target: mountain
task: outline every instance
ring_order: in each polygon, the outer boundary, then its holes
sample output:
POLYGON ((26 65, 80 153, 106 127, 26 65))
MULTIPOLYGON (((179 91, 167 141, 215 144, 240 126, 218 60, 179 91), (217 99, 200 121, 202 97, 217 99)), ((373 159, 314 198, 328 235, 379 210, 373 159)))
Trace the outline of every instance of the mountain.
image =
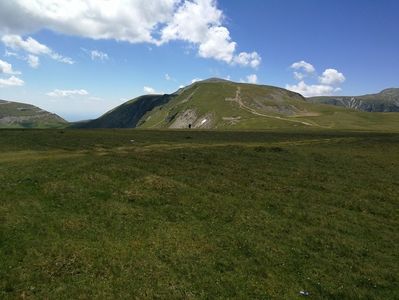
POLYGON ((42 109, 32 105, 16 102, 12 102, 8 101, 0 100, 0 128, 55 128, 66 127, 69 123, 57 115, 46 111, 42 109))
POLYGON ((271 86, 237 83, 215 78, 201 81, 180 89, 175 93, 168 95, 145 95, 129 101, 117 107, 95 120, 75 124, 74 127, 83 128, 163 128, 182 129, 186 128, 211 129, 274 129, 292 127, 325 128, 354 129, 364 129, 369 127, 377 129, 398 128, 399 114, 389 115, 359 112, 342 107, 334 106, 311 102, 299 94, 280 88, 271 86))
POLYGON ((108 112, 99 118, 94 120, 89 121, 75 124, 77 127, 84 128, 135 128, 145 113, 157 107, 167 103, 171 99, 172 95, 145 95, 129 101, 108 112))
POLYGON ((350 96, 340 97, 336 96, 322 97, 316 97, 308 98, 307 101, 314 103, 320 103, 341 106, 362 111, 371 112, 399 112, 399 88, 390 88, 392 89, 387 89, 377 94, 373 94, 361 96, 350 96))

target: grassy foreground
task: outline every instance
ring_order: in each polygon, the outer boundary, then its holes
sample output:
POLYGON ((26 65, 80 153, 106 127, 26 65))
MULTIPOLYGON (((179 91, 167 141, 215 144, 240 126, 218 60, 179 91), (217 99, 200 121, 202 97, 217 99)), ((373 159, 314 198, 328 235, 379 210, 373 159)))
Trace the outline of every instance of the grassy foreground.
POLYGON ((104 130, 92 131, 57 130, 1 130, 0 135, 0 298, 51 299, 123 298, 134 299, 209 299, 226 298, 249 299, 297 299, 301 290, 309 291, 311 299, 399 299, 399 202, 399 135, 386 133, 341 132, 225 132, 104 130))

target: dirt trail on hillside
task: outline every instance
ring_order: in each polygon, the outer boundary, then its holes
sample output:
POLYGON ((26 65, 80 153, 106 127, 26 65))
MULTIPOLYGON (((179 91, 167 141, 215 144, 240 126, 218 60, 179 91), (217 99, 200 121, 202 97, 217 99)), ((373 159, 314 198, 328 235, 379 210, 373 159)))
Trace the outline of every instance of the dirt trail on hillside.
POLYGON ((238 87, 236 93, 236 97, 234 98, 227 98, 226 101, 233 101, 238 103, 241 109, 245 110, 255 115, 270 118, 286 121, 303 124, 304 125, 309 126, 313 126, 322 127, 318 125, 302 121, 294 120, 287 118, 269 115, 257 112, 256 110, 252 108, 247 106, 242 100, 241 93, 241 89, 242 88, 238 87))

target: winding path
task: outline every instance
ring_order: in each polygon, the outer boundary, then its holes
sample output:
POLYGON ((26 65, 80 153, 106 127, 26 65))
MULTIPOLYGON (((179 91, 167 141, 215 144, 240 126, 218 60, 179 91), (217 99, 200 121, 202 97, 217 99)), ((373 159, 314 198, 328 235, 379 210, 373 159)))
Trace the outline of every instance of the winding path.
POLYGON ((245 110, 255 115, 270 118, 287 121, 291 122, 298 123, 308 126, 315 126, 320 127, 319 125, 306 122, 302 121, 294 120, 286 118, 275 116, 265 114, 257 112, 256 110, 250 107, 243 103, 241 96, 241 89, 242 88, 238 87, 236 93, 236 97, 234 98, 226 98, 226 101, 234 101, 238 103, 241 109, 245 110))

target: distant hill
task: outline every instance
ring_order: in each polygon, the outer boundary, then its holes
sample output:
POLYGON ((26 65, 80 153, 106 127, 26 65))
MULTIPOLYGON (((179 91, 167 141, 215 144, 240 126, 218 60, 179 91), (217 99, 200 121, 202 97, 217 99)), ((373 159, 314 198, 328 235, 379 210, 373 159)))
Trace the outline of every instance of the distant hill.
POLYGON ((303 127, 312 128, 347 129, 362 130, 366 129, 387 130, 397 130, 399 126, 399 114, 372 114, 353 110, 348 108, 323 104, 311 99, 306 99, 301 95, 278 87, 230 82, 222 79, 213 78, 189 85, 170 95, 145 95, 129 101, 113 109, 97 119, 73 124, 74 128, 161 128, 182 129, 186 128, 201 129, 273 129, 303 127))
POLYGON ((12 102, 8 101, 0 100, 0 128, 55 128, 66 127, 69 123, 57 115, 46 111, 32 105, 16 102, 12 102))
POLYGON ((399 112, 399 88, 390 88, 392 89, 387 89, 377 94, 373 94, 361 96, 350 96, 340 97, 336 96, 322 97, 316 97, 308 98, 307 101, 314 103, 320 103, 345 107, 362 111, 371 112, 399 112))

